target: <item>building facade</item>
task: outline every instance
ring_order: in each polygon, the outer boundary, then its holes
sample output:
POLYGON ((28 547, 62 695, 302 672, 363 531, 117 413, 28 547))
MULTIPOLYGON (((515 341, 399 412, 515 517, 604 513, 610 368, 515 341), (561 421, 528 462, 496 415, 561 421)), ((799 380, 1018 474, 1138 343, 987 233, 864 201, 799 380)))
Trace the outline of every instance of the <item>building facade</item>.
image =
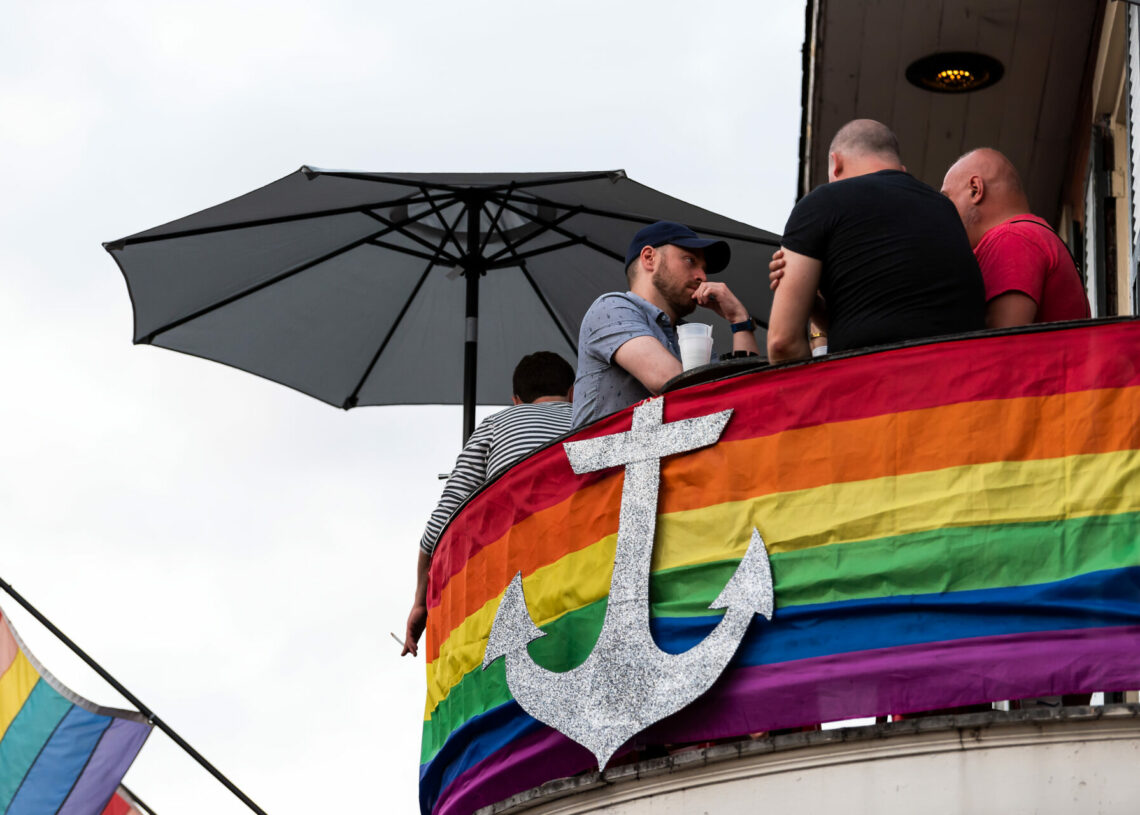
POLYGON ((914 175, 937 189, 947 168, 963 153, 980 146, 996 147, 1012 159, 1025 183, 1033 211, 1050 221, 1079 261, 1093 317, 1140 314, 1140 223, 1135 204, 1140 146, 1133 133, 1140 110, 1140 6, 1131 0, 1039 0, 1030 4, 1013 0, 809 0, 806 7, 799 196, 826 180, 828 143, 840 125, 854 118, 874 118, 889 124, 900 138, 904 162, 914 175), (924 58, 946 57, 926 78, 914 76, 924 58), (967 74, 978 80, 976 88, 962 85, 967 74), (938 74, 951 78, 948 86, 937 87, 938 74))

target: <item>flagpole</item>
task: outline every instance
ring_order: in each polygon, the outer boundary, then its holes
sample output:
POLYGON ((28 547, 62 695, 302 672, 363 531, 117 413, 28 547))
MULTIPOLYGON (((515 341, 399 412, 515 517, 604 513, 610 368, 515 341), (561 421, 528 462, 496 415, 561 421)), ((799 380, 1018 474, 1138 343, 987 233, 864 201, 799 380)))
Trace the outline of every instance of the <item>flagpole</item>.
POLYGON ((148 722, 162 731, 222 784, 251 810, 259 815, 268 815, 262 809, 149 708, 143 703, 32 605, 9 584, 0 577, 0 587, 20 605, 106 681, 125 698, 143 715, 147 718, 148 722))
POLYGON ((132 804, 136 805, 141 808, 146 815, 157 815, 157 813, 144 802, 130 789, 124 784, 120 783, 119 787, 129 795, 132 800, 132 804))

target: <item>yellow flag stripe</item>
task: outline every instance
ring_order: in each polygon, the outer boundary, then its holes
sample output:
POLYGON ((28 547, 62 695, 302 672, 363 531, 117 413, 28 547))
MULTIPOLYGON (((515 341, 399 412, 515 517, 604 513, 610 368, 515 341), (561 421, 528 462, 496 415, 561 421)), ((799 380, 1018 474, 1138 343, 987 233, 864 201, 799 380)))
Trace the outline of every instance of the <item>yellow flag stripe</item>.
MULTIPOLYGON (((1033 522, 1140 510, 1140 486, 1136 482, 1140 451, 1127 451, 1031 461, 978 464, 906 475, 835 484, 760 497, 659 516, 652 568, 656 571, 744 556, 753 525, 761 531, 771 554, 834 544, 902 535, 939 528, 1033 522)), ((617 535, 612 535, 524 576, 524 589, 533 620, 540 626, 608 594, 617 535)), ((486 639, 499 603, 498 595, 464 620, 441 645, 439 656, 428 665, 428 693, 425 718, 465 674, 481 664, 486 639)))
POLYGON ((26 701, 36 683, 40 680, 39 674, 21 650, 16 656, 8 668, 0 678, 0 740, 2 740, 12 722, 26 701))

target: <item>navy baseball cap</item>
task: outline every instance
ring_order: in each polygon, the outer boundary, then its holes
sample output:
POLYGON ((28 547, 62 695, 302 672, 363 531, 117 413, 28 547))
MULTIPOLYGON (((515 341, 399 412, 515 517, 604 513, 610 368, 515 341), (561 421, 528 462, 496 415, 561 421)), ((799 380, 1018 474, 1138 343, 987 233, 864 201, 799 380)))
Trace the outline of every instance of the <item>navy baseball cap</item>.
POLYGON ((643 228, 636 233, 631 242, 626 257, 626 269, 637 258, 643 247, 648 246, 655 248, 668 244, 686 248, 703 250, 706 263, 706 272, 711 275, 721 271, 729 264, 731 251, 729 245, 723 240, 702 239, 691 229, 679 223, 664 221, 660 221, 643 228))

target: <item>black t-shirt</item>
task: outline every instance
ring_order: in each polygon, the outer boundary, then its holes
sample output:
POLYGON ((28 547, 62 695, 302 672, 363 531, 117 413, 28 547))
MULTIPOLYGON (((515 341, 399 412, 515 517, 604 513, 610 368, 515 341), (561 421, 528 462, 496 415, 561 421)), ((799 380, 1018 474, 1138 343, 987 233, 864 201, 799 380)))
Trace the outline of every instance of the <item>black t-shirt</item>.
POLYGON ((828 348, 833 351, 975 330, 984 328, 984 286, 979 268, 954 205, 941 194, 902 171, 886 170, 821 185, 798 202, 790 215, 781 241, 785 248, 822 261, 820 289, 826 301, 829 319, 828 348))

